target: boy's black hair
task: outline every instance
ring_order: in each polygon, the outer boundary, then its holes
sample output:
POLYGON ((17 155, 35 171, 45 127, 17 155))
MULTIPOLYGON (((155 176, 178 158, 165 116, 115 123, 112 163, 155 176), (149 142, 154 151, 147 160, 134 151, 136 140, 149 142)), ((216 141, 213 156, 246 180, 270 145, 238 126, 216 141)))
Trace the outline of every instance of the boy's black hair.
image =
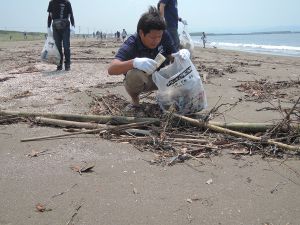
POLYGON ((139 32, 139 30, 142 30, 144 34, 145 35, 151 31, 149 30, 165 30, 166 28, 166 24, 164 18, 160 16, 160 14, 157 8, 152 6, 150 6, 148 12, 144 13, 139 20, 137 27, 137 32, 139 32))

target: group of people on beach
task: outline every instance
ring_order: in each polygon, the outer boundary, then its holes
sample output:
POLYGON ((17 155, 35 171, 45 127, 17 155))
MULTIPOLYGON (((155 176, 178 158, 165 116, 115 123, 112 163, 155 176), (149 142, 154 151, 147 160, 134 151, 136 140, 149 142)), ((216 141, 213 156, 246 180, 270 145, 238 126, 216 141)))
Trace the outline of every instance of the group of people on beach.
MULTIPOLYGON (((184 59, 189 58, 191 53, 188 50, 179 48, 178 22, 182 22, 186 26, 187 22, 178 16, 177 0, 159 0, 157 7, 150 6, 148 11, 142 14, 138 22, 136 33, 127 38, 127 33, 124 28, 122 34, 123 43, 108 68, 108 74, 113 75, 125 75, 124 82, 125 88, 132 100, 132 103, 129 107, 134 109, 139 108, 139 95, 144 92, 148 92, 154 90, 158 90, 152 79, 152 74, 157 68, 157 63, 154 59, 159 52, 167 58, 162 67, 173 61, 174 54, 177 54, 184 59)), ((75 27, 74 19, 71 4, 68 0, 51 0, 48 9, 49 14, 48 19, 48 28, 49 30, 52 22, 53 35, 57 46, 61 56, 60 64, 57 66, 57 70, 61 70, 63 62, 62 44, 63 42, 65 61, 65 70, 69 70, 71 62, 70 59, 70 24, 75 27)), ((120 38, 121 33, 118 31, 115 38, 120 38)))
POLYGON ((101 31, 97 31, 95 32, 97 33, 93 32, 93 38, 104 40, 102 39, 106 39, 106 35, 107 37, 106 33, 102 32, 103 31, 99 32, 101 31))
POLYGON ((125 29, 124 30, 123 28, 122 33, 118 31, 115 33, 115 37, 117 41, 120 41, 122 36, 122 41, 125 42, 127 35, 127 33, 125 29))

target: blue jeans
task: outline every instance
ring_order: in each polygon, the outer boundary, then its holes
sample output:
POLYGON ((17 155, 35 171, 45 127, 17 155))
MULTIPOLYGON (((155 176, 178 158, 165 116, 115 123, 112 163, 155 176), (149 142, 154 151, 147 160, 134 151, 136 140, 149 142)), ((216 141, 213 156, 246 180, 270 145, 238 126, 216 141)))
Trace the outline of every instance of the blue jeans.
POLYGON ((173 42, 174 42, 174 46, 177 52, 179 50, 179 46, 180 42, 178 33, 177 28, 167 28, 167 30, 172 38, 173 42))
POLYGON ((55 41, 55 43, 61 56, 60 65, 62 65, 63 61, 63 54, 62 47, 63 45, 64 51, 65 61, 65 65, 70 66, 71 62, 70 57, 71 57, 70 46, 70 26, 68 26, 64 29, 55 29, 53 26, 53 37, 55 41))

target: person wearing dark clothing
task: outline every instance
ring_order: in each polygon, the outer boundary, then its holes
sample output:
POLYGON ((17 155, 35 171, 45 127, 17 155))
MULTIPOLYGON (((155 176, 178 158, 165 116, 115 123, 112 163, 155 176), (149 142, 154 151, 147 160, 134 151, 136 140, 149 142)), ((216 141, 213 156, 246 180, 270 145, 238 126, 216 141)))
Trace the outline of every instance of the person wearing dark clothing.
POLYGON ((116 33, 116 37, 117 41, 120 41, 120 32, 118 30, 116 33))
POLYGON ((75 27, 75 25, 72 8, 71 3, 67 0, 52 0, 49 2, 48 11, 49 15, 48 16, 48 30, 49 30, 52 22, 53 36, 61 57, 60 63, 57 67, 57 70, 62 70, 63 60, 63 54, 65 57, 65 70, 70 70, 71 59, 70 44, 70 20, 72 26, 75 27), (64 55, 62 49, 62 45, 64 49, 64 55))
POLYGON ((158 53, 160 53, 170 60, 172 60, 172 53, 176 52, 172 39, 168 32, 166 32, 166 24, 164 20, 160 15, 156 7, 150 7, 148 12, 144 13, 139 20, 137 27, 137 33, 128 37, 128 38, 122 45, 118 51, 114 59, 110 64, 108 70, 108 74, 113 75, 120 75, 125 74, 125 78, 124 82, 125 88, 132 100, 131 107, 139 107, 139 95, 143 92, 149 92, 153 90, 158 90, 152 79, 152 75, 158 67, 157 62, 154 60, 158 53))
POLYGON ((178 13, 177 0, 160 0, 158 3, 158 8, 161 16, 165 19, 167 26, 167 30, 170 34, 173 39, 175 46, 176 50, 179 50, 179 44, 180 44, 178 32, 178 21, 182 22, 185 25, 187 25, 187 22, 178 16, 178 13))

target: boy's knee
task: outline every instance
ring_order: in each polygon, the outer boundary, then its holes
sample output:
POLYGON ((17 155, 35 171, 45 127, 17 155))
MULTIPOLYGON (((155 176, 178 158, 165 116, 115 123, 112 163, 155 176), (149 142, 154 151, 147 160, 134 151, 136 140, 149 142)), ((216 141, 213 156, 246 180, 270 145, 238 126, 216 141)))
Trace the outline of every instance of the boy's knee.
POLYGON ((155 90, 157 90, 157 86, 154 83, 152 79, 152 75, 149 75, 142 71, 137 69, 135 69, 128 71, 128 72, 125 79, 125 86, 127 91, 131 93, 134 93, 139 94, 143 92, 147 92, 155 90))
POLYGON ((125 87, 127 91, 130 95, 138 95, 142 92, 144 91, 145 81, 144 83, 145 78, 143 77, 146 75, 143 71, 136 69, 134 69, 127 72, 125 80, 125 87))

